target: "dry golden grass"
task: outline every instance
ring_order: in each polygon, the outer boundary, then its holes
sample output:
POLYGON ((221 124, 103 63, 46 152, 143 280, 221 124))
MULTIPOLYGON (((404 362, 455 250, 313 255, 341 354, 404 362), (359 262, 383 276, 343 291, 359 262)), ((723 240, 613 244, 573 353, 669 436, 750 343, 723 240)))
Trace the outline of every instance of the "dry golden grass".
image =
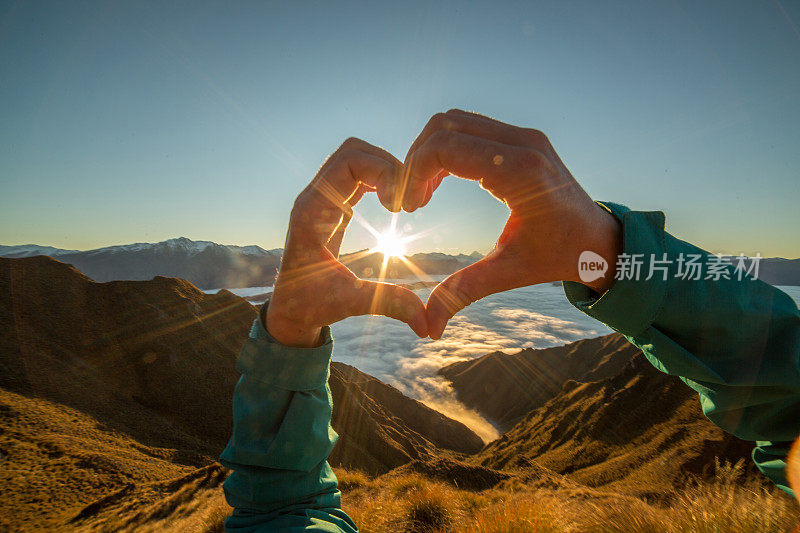
MULTIPOLYGON (((780 532, 793 533, 800 530, 800 505, 759 477, 742 481, 743 471, 741 463, 735 465, 717 465, 716 476, 712 482, 691 482, 659 503, 650 503, 633 496, 587 488, 536 488, 514 479, 495 488, 479 492, 464 490, 418 473, 390 474, 375 479, 359 471, 336 469, 343 495, 343 506, 364 533, 618 533, 731 533, 780 532)), ((201 533, 221 533, 230 510, 219 489, 203 491, 199 497, 180 501, 180 505, 166 515, 133 523, 125 522, 124 527, 110 527, 115 523, 121 526, 122 522, 103 522, 97 530, 150 531, 173 531, 201 533)))
POLYGON ((707 533, 794 532, 800 525, 800 507, 788 496, 757 478, 741 483, 742 465, 718 465, 714 482, 691 482, 661 503, 651 503, 629 496, 593 490, 560 490, 528 488, 515 484, 476 493, 459 489, 446 483, 429 479, 417 473, 372 479, 360 472, 337 470, 343 488, 343 506, 364 533, 402 532, 509 533, 589 532, 594 533, 626 532, 707 533))
POLYGON ((230 514, 232 510, 223 499, 225 498, 221 498, 212 505, 211 504, 200 520, 202 533, 224 533, 225 530, 224 523, 227 518, 230 514))
MULTIPOLYGON (((743 471, 741 463, 735 465, 717 465, 716 478, 711 482, 691 482, 659 503, 649 503, 633 496, 585 488, 535 488, 516 480, 486 491, 476 492, 461 489, 418 473, 392 474, 373 479, 362 472, 336 469, 343 495, 343 506, 364 533, 585 533, 732 533, 779 532, 794 533, 800 529, 800 505, 759 477, 742 481, 743 471)), ((189 502, 165 519, 131 529, 138 531, 174 531, 204 533, 222 533, 225 519, 231 511, 220 493, 210 493, 197 502, 189 502)))

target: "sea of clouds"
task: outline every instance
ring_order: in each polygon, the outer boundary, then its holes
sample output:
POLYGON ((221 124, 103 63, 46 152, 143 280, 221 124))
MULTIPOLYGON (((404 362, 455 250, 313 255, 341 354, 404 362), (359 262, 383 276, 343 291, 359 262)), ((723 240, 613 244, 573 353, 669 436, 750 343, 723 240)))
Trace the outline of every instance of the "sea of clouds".
MULTIPOLYGON (((549 284, 524 288, 490 296, 473 304, 451 319, 442 338, 438 340, 419 339, 405 324, 382 317, 351 317, 333 326, 334 344, 334 359, 350 364, 396 387, 407 395, 467 425, 485 440, 492 440, 498 436, 498 431, 489 421, 457 401, 449 383, 436 373, 446 364, 475 358, 494 351, 514 352, 527 347, 539 348, 558 345, 611 332, 606 326, 582 314, 568 303, 561 288, 549 284)), ((415 291, 425 302, 431 289, 415 291)))
MULTIPOLYGON (((490 296, 473 304, 452 318, 440 340, 420 339, 403 323, 383 317, 351 317, 332 326, 334 341, 333 360, 347 363, 396 387, 405 394, 467 425, 487 442, 498 437, 498 431, 487 419, 457 401, 450 384, 437 374, 439 369, 453 362, 472 359, 494 351, 513 353, 527 347, 540 348, 561 345, 577 340, 611 333, 605 325, 585 315, 569 304, 560 286, 545 284, 518 289, 490 296)), ((271 287, 232 289, 235 294, 245 297, 271 292, 271 287)), ((780 287, 786 292, 800 304, 800 287, 780 287)), ((415 291, 424 302, 430 293, 430 288, 415 291)))

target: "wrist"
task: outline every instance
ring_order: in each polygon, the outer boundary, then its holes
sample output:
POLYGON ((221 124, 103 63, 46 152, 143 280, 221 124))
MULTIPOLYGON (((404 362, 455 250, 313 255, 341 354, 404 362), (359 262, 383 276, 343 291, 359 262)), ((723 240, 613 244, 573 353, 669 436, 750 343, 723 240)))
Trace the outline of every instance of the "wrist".
POLYGON ((585 231, 581 234, 586 238, 581 240, 581 246, 577 252, 578 260, 575 265, 575 277, 571 280, 582 284, 600 293, 604 292, 611 288, 615 281, 617 258, 623 252, 622 225, 618 219, 602 206, 594 204, 595 209, 586 218, 585 231), (587 251, 592 252, 601 258, 605 265, 605 270, 601 276, 591 279, 594 276, 588 276, 581 255, 587 251))
POLYGON ((321 327, 309 327, 302 324, 298 321, 287 317, 281 314, 278 309, 274 309, 273 305, 271 302, 266 314, 262 314, 261 318, 264 326, 268 333, 277 341, 285 346, 306 348, 317 347, 320 341, 321 327))

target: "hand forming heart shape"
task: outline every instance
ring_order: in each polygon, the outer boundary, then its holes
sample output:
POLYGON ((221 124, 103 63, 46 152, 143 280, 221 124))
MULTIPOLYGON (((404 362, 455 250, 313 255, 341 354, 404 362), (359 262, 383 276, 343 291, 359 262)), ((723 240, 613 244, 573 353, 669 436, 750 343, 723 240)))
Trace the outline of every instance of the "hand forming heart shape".
MULTIPOLYGON (((591 199, 565 167, 544 134, 536 130, 516 127, 473 113, 455 110, 434 116, 413 143, 403 164, 387 152, 358 139, 348 139, 326 162, 309 186, 297 198, 292 213, 282 263, 268 311, 269 332, 279 341, 288 345, 311 346, 318 342, 320 327, 357 314, 382 314, 407 322, 420 337, 440 338, 449 319, 461 309, 487 295, 529 285, 558 280, 578 281, 578 257, 583 250, 593 250, 613 266, 620 247, 620 228, 616 219, 591 199), (493 250, 485 258, 452 274, 433 290, 425 307, 414 293, 399 286, 360 280, 337 259, 343 233, 352 215, 352 208, 366 191, 375 190, 382 204, 391 211, 413 211, 427 204, 445 176, 450 175, 476 181, 510 209, 510 216, 493 250)), ((588 285, 599 291, 606 290, 613 280, 613 267, 606 276, 588 285)))

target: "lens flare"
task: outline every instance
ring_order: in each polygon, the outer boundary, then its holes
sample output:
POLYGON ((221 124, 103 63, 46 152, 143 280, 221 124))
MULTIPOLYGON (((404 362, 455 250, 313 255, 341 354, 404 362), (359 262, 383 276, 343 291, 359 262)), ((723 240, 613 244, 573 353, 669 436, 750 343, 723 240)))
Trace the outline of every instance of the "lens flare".
POLYGON ((405 239, 396 233, 393 228, 390 228, 376 236, 377 244, 372 250, 372 251, 383 254, 385 258, 394 257, 404 257, 406 253, 405 239))

